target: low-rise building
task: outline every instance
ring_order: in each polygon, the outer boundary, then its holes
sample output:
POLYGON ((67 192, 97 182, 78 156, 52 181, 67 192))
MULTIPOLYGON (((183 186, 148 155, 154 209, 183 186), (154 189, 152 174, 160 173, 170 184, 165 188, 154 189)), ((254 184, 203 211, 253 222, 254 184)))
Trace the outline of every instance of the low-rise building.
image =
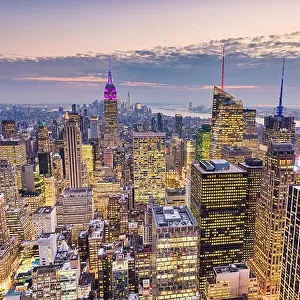
POLYGON ((39 239, 39 238, 42 233, 55 232, 55 231, 57 224, 56 208, 54 205, 53 207, 49 206, 44 206, 37 208, 35 212, 33 213, 32 218, 34 229, 34 231, 35 239, 39 239))
POLYGON ((213 268, 214 272, 214 277, 208 280, 206 284, 205 293, 205 299, 209 300, 232 299, 240 299, 239 297, 246 296, 246 299, 250 300, 254 300, 258 299, 258 285, 256 276, 254 275, 245 263, 237 263, 226 266, 222 266, 213 268))

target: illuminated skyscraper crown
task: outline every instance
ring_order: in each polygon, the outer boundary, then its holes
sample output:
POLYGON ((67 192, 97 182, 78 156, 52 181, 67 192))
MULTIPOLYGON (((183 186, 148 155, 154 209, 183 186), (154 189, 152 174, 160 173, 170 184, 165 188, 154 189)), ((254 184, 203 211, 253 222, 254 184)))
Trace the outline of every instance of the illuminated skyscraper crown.
POLYGON ((109 60, 108 80, 108 81, 105 87, 104 94, 104 100, 116 100, 117 98, 117 92, 112 80, 111 65, 109 60))

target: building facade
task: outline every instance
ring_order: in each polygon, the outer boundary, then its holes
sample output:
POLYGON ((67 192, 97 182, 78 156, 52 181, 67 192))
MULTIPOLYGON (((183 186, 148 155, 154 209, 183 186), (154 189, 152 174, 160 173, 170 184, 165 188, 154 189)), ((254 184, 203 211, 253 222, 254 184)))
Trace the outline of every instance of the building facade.
POLYGON ((220 89, 214 86, 214 94, 212 116, 211 138, 210 155, 210 159, 218 159, 222 158, 222 149, 224 145, 236 146, 238 147, 242 146, 243 140, 243 105, 242 101, 237 101, 234 97, 220 89))
POLYGON ((200 286, 201 291, 204 291, 205 283, 207 279, 212 278, 213 274, 213 268, 222 264, 228 264, 242 261, 244 248, 245 220, 246 212, 247 190, 248 181, 246 171, 238 167, 231 164, 225 160, 210 160, 192 164, 191 175, 191 209, 194 216, 198 223, 200 231, 200 270, 199 274, 200 286))
POLYGON ((255 223, 256 207, 257 201, 260 196, 260 192, 262 181, 263 161, 258 159, 251 158, 245 160, 245 162, 239 164, 239 167, 247 171, 248 184, 247 189, 246 215, 245 224, 245 229, 244 248, 243 255, 244 259, 248 259, 253 257, 253 247, 255 232, 255 223))
POLYGON ((104 146, 115 147, 120 145, 120 140, 118 126, 118 103, 117 92, 115 87, 113 83, 111 70, 109 66, 108 77, 108 81, 105 87, 104 94, 104 117, 105 121, 104 132, 104 146))
POLYGON ((197 131, 196 140, 196 158, 198 159, 202 159, 206 160, 209 159, 209 152, 211 140, 211 125, 209 124, 205 124, 197 131))
POLYGON ((77 122, 71 118, 66 120, 64 131, 64 149, 65 165, 65 169, 66 179, 70 188, 78 188, 82 187, 82 181, 83 183, 82 174, 82 153, 81 140, 82 142, 81 132, 77 122))
POLYGON ((279 299, 282 300, 288 299, 291 300, 299 300, 300 296, 300 266, 299 262, 300 258, 300 245, 299 241, 300 233, 300 185, 290 186, 288 192, 286 218, 286 223, 284 233, 284 239, 282 269, 281 274, 280 295, 279 299))
POLYGON ((26 141, 17 139, 18 140, 0 140, 0 147, 1 159, 6 159, 12 164, 16 171, 18 188, 20 189, 22 188, 21 171, 22 166, 26 164, 27 162, 27 154, 26 141))
POLYGON ((134 180, 134 204, 145 203, 149 202, 149 197, 153 198, 155 202, 162 204, 165 202, 166 174, 165 145, 165 133, 161 133, 147 132, 145 133, 133 132, 133 158, 134 180))
POLYGON ((289 185, 294 183, 294 174, 293 170, 294 164, 294 152, 292 144, 288 143, 271 143, 267 153, 262 175, 262 185, 259 198, 257 202, 255 228, 254 251, 253 260, 249 261, 250 267, 257 274, 259 285, 259 294, 266 299, 272 300, 278 299, 279 294, 280 280, 283 252, 283 241, 285 221, 286 203, 289 185))
POLYGON ((199 270, 198 267, 198 246, 199 240, 198 225, 191 212, 187 206, 179 207, 169 207, 155 206, 152 211, 153 215, 152 236, 153 264, 152 263, 153 293, 153 298, 158 300, 161 299, 197 299, 198 293, 197 275, 199 270))
POLYGON ((91 188, 79 188, 69 189, 69 188, 64 190, 62 195, 60 196, 56 205, 57 213, 57 225, 60 226, 68 225, 72 225, 73 238, 77 240, 80 231, 88 229, 89 224, 92 219, 93 221, 94 214, 93 193, 91 188))

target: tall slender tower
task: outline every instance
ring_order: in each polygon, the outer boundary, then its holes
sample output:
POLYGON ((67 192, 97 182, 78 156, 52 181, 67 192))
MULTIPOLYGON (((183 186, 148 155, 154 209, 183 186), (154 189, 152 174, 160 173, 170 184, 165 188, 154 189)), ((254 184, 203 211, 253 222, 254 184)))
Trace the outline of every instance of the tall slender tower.
POLYGON ((271 142, 267 152, 266 159, 262 174, 262 184, 260 196, 257 202, 256 211, 254 249, 254 253, 253 260, 249 261, 250 265, 258 278, 259 288, 259 293, 265 300, 277 300, 279 293, 280 279, 283 251, 283 242, 285 222, 286 201, 289 185, 294 183, 294 175, 293 171, 294 159, 294 152, 292 143, 275 143, 271 142))
POLYGON ((295 143, 295 126, 294 117, 290 116, 284 116, 283 113, 284 109, 283 104, 283 89, 284 79, 285 61, 283 60, 281 83, 279 101, 277 108, 277 111, 275 115, 266 116, 264 119, 264 128, 263 139, 262 144, 268 147, 271 141, 278 142, 295 143))
POLYGON ((65 163, 66 177, 68 184, 70 188, 77 188, 82 187, 82 152, 81 143, 82 139, 80 130, 77 122, 73 119, 66 119, 64 131, 64 147, 65 163))
POLYGON ((104 94, 104 116, 105 120, 104 135, 104 146, 114 147, 120 145, 120 139, 118 129, 118 103, 117 92, 112 79, 111 66, 109 61, 108 81, 105 87, 104 94))

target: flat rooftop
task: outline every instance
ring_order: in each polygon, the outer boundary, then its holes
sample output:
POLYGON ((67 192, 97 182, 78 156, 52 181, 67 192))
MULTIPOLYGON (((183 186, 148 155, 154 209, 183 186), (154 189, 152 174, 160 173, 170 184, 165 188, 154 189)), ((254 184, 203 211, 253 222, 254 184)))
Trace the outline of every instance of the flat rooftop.
POLYGON ((237 166, 230 163, 227 160, 223 159, 216 159, 214 160, 209 160, 211 161, 205 160, 200 160, 199 163, 193 163, 193 165, 197 170, 203 174, 211 174, 216 173, 220 174, 239 173, 247 173, 246 171, 242 169, 237 166))
POLYGON ((239 272, 241 270, 245 270, 249 269, 247 265, 244 263, 238 263, 234 264, 230 264, 230 265, 214 267, 213 269, 215 273, 215 274, 230 273, 239 272))
POLYGON ((48 206, 42 206, 44 207, 40 207, 33 213, 36 214, 49 214, 53 211, 54 207, 48 206))
POLYGON ((90 196, 94 193, 93 192, 92 188, 66 188, 65 190, 64 188, 63 195, 65 197, 75 197, 90 196))
POLYGON ((40 239, 48 239, 54 235, 56 235, 56 233, 54 232, 50 232, 48 233, 43 233, 40 235, 40 239))
POLYGON ((263 166, 263 161, 257 158, 247 158, 249 159, 245 159, 245 161, 241 163, 238 164, 240 165, 247 168, 262 168, 263 166))
POLYGON ((166 190, 167 195, 170 196, 181 196, 186 195, 186 189, 184 188, 170 188, 166 190))
POLYGON ((186 206, 178 207, 180 206, 166 206, 164 207, 160 206, 158 207, 154 207, 153 210, 153 214, 156 224, 157 227, 180 227, 193 226, 197 226, 197 223, 192 215, 192 214, 188 207, 186 206))
POLYGON ((166 136, 167 135, 163 132, 133 132, 133 138, 145 138, 154 137, 165 138, 166 136))

